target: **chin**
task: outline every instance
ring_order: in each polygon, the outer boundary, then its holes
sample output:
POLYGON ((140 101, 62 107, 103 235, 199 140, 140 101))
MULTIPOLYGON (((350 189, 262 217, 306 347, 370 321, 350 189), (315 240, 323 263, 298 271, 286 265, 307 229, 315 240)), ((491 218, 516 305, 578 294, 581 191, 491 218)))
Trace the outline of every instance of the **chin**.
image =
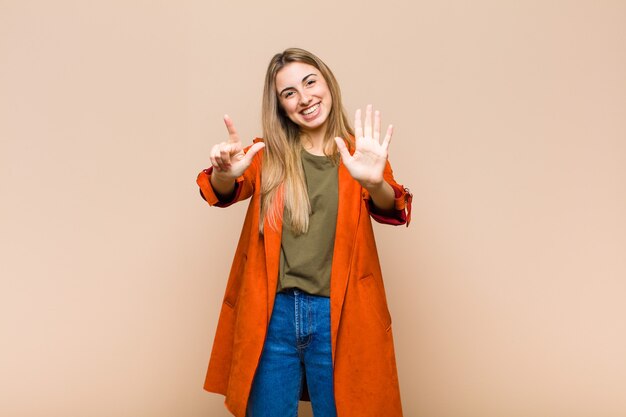
POLYGON ((317 129, 323 126, 327 123, 328 116, 327 114, 323 114, 314 120, 309 122, 303 121, 302 122, 301 126, 313 130, 317 129))
POLYGON ((310 124, 301 124, 300 127, 305 130, 308 130, 313 131, 319 129, 325 125, 325 121, 324 121, 320 123, 310 124))

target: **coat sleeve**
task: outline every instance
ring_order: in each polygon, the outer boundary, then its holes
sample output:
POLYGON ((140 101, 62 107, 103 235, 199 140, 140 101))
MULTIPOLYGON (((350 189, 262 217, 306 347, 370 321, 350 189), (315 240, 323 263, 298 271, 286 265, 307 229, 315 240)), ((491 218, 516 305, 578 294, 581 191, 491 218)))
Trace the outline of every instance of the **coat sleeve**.
POLYGON ((370 195, 367 190, 363 189, 363 197, 366 203, 370 216, 379 223, 395 225, 400 225, 404 224, 408 227, 411 217, 411 211, 412 195, 409 190, 395 181, 391 165, 387 162, 383 174, 384 180, 393 188, 395 196, 394 209, 390 210, 381 210, 374 205, 370 195))
MULTIPOLYGON (((213 170, 213 166, 203 170, 198 174, 196 181, 199 187, 201 196, 209 205, 219 207, 227 207, 237 202, 249 198, 255 191, 257 173, 260 168, 263 149, 254 156, 252 163, 244 173, 235 180, 235 187, 231 196, 226 199, 222 198, 216 193, 211 184, 210 180, 213 170)), ((244 150, 246 154, 251 146, 247 146, 244 150)), ((255 138, 254 143, 261 141, 261 139, 255 138)))

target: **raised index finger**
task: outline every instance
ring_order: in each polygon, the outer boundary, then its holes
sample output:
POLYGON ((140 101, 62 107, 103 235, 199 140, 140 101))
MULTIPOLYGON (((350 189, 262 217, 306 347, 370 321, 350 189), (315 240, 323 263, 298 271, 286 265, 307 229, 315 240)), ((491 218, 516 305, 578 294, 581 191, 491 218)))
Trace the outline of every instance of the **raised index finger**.
POLYGON ((363 132, 361 116, 361 109, 357 109, 355 113, 355 139, 359 139, 363 136, 363 132))
POLYGON ((228 142, 232 143, 236 143, 240 142, 240 140, 232 120, 228 115, 224 115, 224 121, 229 134, 229 138, 228 142))

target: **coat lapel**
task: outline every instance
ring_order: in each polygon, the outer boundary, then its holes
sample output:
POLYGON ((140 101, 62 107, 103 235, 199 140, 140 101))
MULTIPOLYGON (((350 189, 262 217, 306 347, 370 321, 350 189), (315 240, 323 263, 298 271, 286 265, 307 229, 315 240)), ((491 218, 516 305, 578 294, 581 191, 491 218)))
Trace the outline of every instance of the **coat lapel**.
POLYGON ((268 305, 267 310, 268 314, 267 321, 269 324, 273 308, 276 292, 278 277, 281 245, 282 233, 282 215, 277 220, 276 228, 270 227, 266 224, 264 228, 264 239, 267 279, 267 299, 268 305))
POLYGON ((352 178, 344 164, 340 162, 338 169, 338 179, 339 197, 337 218, 331 276, 331 322, 332 350, 333 362, 335 355, 336 342, 344 300, 350 272, 353 252, 359 218, 361 214, 361 186, 352 178))

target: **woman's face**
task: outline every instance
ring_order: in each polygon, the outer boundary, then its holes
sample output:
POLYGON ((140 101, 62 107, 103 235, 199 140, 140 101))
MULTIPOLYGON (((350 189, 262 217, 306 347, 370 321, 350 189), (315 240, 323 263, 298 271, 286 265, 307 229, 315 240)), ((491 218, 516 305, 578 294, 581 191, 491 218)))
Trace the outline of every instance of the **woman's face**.
POLYGON ((276 75, 275 81, 279 103, 288 117, 304 131, 314 131, 325 128, 326 121, 331 110, 332 100, 326 81, 322 76, 319 70, 312 66, 301 62, 292 62, 283 67, 276 75))

